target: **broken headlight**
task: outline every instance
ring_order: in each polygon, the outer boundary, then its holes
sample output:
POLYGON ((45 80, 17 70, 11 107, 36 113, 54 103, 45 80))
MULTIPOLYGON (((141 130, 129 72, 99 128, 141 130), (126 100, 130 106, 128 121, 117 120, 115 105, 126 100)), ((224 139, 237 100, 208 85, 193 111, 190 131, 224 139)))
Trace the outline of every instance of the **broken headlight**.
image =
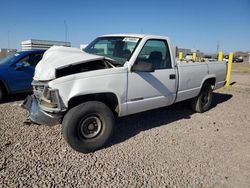
POLYGON ((49 108, 57 108, 59 103, 59 99, 58 90, 56 89, 52 89, 47 86, 44 89, 43 93, 43 97, 42 97, 40 102, 41 104, 42 105, 49 108))

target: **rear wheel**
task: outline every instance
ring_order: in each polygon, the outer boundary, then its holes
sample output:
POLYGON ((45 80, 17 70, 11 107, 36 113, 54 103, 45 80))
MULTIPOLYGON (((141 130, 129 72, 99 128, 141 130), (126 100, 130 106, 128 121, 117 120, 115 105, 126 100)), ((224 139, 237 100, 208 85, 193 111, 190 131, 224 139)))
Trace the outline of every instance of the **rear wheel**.
POLYGON ((112 111, 103 103, 96 101, 91 101, 79 105, 69 110, 65 116, 63 120, 63 125, 62 129, 63 135, 65 139, 72 148, 80 152, 85 153, 92 152, 104 146, 108 141, 112 134, 114 126, 114 117, 112 111))
POLYGON ((212 100, 212 89, 211 85, 204 85, 202 88, 202 89, 198 96, 192 99, 191 102, 191 106, 194 111, 200 113, 204 112, 210 109, 211 108, 212 100))

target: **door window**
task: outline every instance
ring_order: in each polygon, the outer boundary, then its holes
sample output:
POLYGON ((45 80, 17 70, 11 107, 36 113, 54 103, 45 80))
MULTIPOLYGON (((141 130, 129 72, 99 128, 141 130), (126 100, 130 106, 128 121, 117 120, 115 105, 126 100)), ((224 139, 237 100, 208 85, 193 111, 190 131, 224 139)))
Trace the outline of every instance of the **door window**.
POLYGON ((30 55, 26 56, 20 60, 19 59, 18 63, 22 63, 23 65, 23 67, 27 67, 31 66, 30 60, 30 56, 28 56, 30 55))
POLYGON ((153 64, 155 69, 165 69, 170 68, 172 67, 171 63, 170 52, 166 41, 162 40, 155 40, 151 39, 146 42, 139 55, 135 63, 145 62, 153 64))

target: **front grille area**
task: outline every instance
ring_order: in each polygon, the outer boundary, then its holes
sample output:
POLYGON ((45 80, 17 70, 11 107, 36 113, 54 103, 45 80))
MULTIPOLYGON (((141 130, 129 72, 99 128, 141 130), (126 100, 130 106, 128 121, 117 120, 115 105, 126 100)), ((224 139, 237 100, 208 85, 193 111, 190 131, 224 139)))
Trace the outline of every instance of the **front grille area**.
POLYGON ((43 92, 44 90, 44 85, 34 85, 33 89, 34 87, 34 91, 35 90, 39 92, 43 92))
POLYGON ((40 99, 43 95, 45 88, 47 85, 47 83, 43 82, 34 81, 32 82, 34 95, 35 95, 37 99, 40 99))

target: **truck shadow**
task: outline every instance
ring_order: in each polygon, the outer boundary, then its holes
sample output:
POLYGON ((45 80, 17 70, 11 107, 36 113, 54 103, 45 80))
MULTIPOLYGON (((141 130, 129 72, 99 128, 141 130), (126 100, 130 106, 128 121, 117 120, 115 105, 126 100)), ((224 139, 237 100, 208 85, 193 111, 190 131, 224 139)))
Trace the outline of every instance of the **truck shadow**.
POLYGON ((27 93, 14 94, 5 96, 3 100, 1 102, 0 100, 0 104, 9 103, 11 102, 22 101, 29 95, 33 93, 31 92, 25 92, 27 93))
MULTIPOLYGON (((143 131, 149 130, 156 127, 163 126, 167 126, 168 124, 178 120, 186 119, 190 119, 192 114, 196 113, 192 111, 189 106, 189 103, 184 101, 185 102, 177 103, 168 107, 161 108, 154 110, 148 111, 125 117, 119 118, 116 123, 116 128, 114 132, 114 135, 111 141, 107 146, 108 147, 122 142, 133 137, 143 131)), ((213 98, 212 108, 216 107, 218 104, 223 103, 231 99, 232 95, 230 94, 214 93, 213 98)))

